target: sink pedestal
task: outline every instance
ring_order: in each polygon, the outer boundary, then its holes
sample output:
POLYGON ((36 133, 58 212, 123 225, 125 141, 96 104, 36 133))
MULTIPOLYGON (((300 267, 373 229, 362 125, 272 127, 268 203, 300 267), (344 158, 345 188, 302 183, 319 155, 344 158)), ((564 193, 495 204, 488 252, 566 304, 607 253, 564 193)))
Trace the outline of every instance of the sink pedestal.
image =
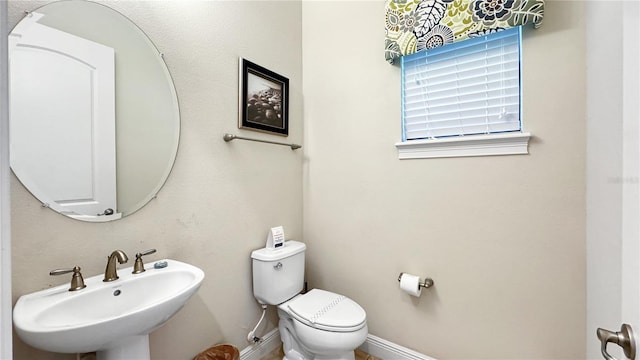
POLYGON ((149 339, 149 335, 141 335, 139 336, 133 336, 127 337, 116 342, 113 347, 106 350, 100 351, 97 352, 97 360, 123 360, 127 359, 146 360, 150 360, 149 339))

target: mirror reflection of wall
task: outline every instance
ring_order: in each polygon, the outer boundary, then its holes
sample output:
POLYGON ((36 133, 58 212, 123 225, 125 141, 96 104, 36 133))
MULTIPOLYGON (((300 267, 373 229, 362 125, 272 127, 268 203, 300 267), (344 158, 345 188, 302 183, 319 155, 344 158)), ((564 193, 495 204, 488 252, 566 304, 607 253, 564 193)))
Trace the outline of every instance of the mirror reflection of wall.
POLYGON ((42 202, 60 213, 86 221, 109 221, 135 212, 152 199, 166 181, 176 156, 179 137, 179 113, 177 97, 169 72, 159 52, 145 34, 127 18, 108 7, 87 1, 70 0, 50 3, 29 13, 10 34, 11 114, 11 139, 12 155, 11 164, 15 174, 27 189, 42 202), (74 39, 103 48, 108 52, 111 48, 114 75, 109 75, 108 64, 101 68, 76 55, 68 39, 74 39), (115 153, 115 165, 97 166, 97 160, 110 157, 109 151, 96 148, 102 144, 109 144, 109 131, 113 132, 115 146, 110 151, 115 153), (103 205, 101 200, 85 200, 95 198, 107 199, 111 188, 117 193, 113 205, 103 205), (108 77, 115 85, 112 101, 99 95, 109 92, 108 77), (53 45, 51 32, 63 38, 62 45, 53 45), (115 128, 107 123, 110 110, 115 117, 115 128), (110 172, 115 169, 116 183, 109 185, 110 172), (110 208, 114 210, 114 215, 96 216, 110 208))

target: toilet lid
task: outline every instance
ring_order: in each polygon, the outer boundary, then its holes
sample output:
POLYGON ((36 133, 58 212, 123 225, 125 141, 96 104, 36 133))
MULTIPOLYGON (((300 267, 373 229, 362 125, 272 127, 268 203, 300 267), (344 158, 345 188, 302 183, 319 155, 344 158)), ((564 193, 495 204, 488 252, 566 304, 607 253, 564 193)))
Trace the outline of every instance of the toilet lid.
POLYGON ((339 332, 345 332, 358 330, 364 326, 366 322, 366 313, 357 303, 345 296, 333 293, 325 290, 314 289, 303 295, 296 297, 288 303, 288 307, 292 316, 298 320, 310 326, 320 329, 339 332))

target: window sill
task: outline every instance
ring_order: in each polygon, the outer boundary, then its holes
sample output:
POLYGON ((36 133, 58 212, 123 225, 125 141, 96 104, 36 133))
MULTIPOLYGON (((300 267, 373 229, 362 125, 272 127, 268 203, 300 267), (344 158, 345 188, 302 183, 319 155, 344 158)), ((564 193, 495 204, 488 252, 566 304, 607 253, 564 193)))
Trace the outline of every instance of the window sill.
POLYGON ((421 140, 411 140, 394 144, 398 150, 398 156, 400 160, 409 159, 434 158, 459 157, 482 156, 511 155, 528 154, 528 145, 531 133, 512 133, 484 135, 466 136, 448 138, 421 140))

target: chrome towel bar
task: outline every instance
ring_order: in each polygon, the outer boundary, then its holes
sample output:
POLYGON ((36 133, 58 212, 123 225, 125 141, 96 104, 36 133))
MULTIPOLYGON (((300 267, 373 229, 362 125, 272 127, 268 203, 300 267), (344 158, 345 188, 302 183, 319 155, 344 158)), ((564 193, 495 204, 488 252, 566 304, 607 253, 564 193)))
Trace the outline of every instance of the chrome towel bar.
POLYGON ((279 145, 287 146, 294 150, 301 148, 302 146, 297 144, 293 144, 278 142, 271 141, 258 139, 243 137, 227 133, 225 134, 224 134, 223 138, 225 142, 229 142, 236 139, 252 141, 272 144, 279 145))

